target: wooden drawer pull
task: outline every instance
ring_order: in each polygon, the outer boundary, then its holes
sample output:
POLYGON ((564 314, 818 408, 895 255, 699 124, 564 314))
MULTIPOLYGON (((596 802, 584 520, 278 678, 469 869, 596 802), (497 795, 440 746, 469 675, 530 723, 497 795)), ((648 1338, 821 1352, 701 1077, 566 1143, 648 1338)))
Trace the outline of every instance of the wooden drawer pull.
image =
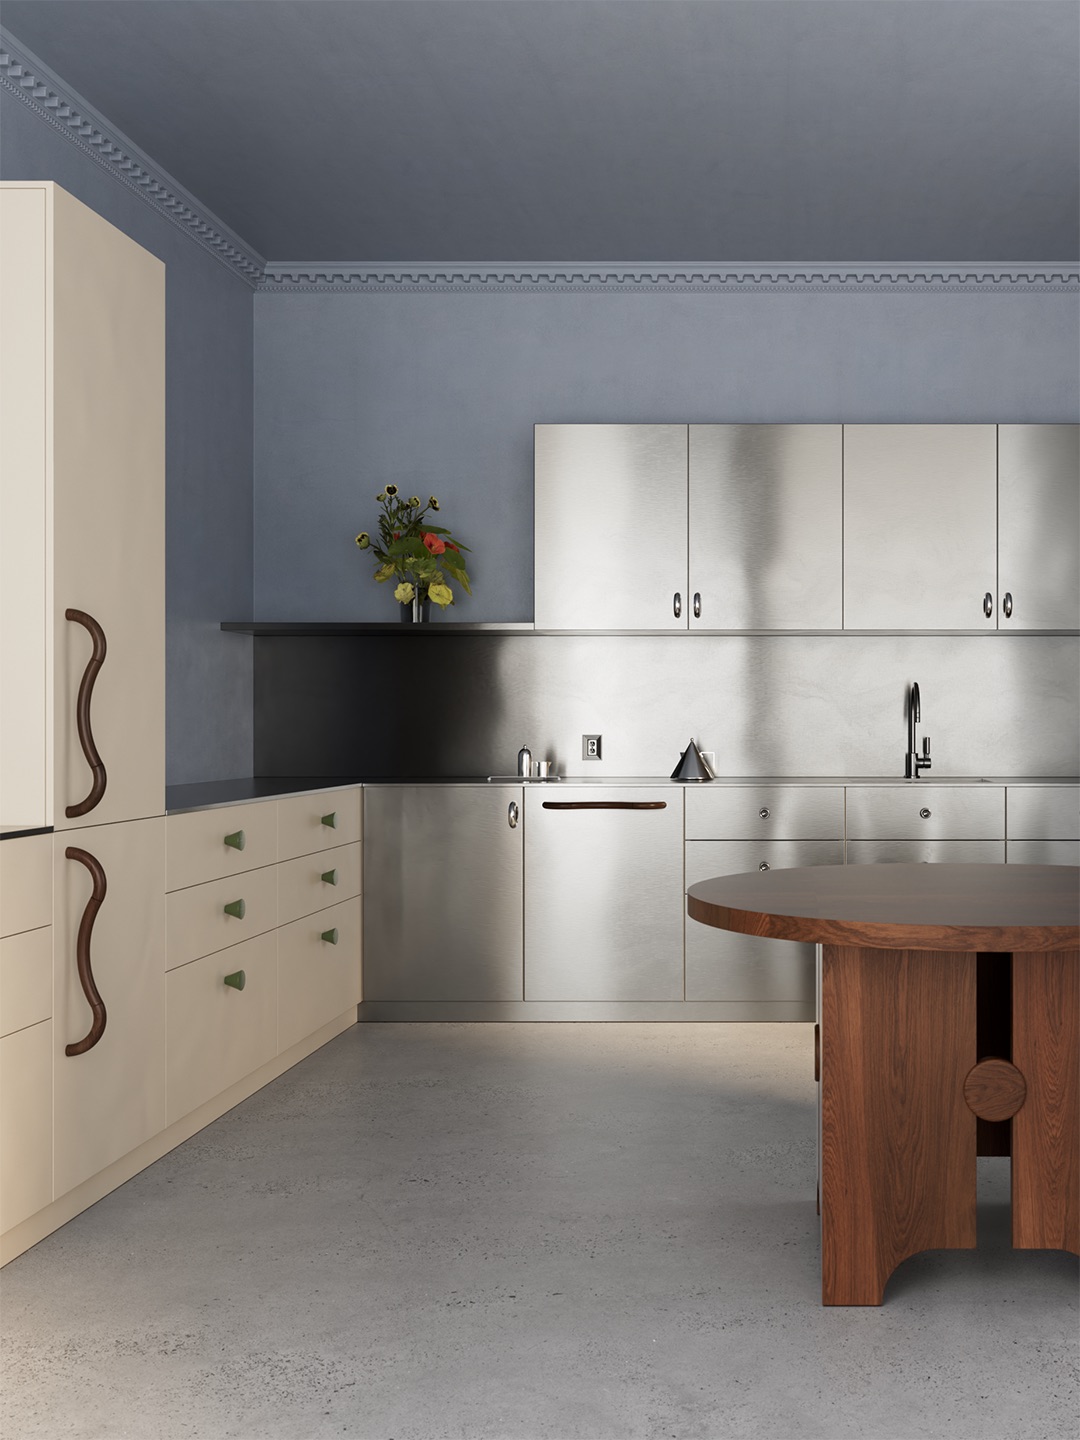
POLYGON ((225 904, 223 908, 225 914, 241 920, 245 919, 246 911, 246 905, 244 899, 240 898, 238 900, 225 904))
POLYGON ((963 1093, 966 1106, 979 1118, 993 1123, 1011 1119, 1023 1106, 1026 1099, 1026 1081, 1024 1075, 1011 1062, 999 1057, 986 1057, 968 1072, 963 1084, 963 1093))
POLYGON ((79 980, 93 1016, 90 1030, 82 1040, 66 1045, 65 1054, 70 1058, 86 1053, 96 1045, 105 1031, 107 1020, 106 1007, 97 989, 92 970, 90 945, 94 924, 107 890, 106 876, 100 862, 90 853, 76 847, 66 847, 65 857, 82 864, 89 870, 93 884, 92 892, 81 917, 76 943, 76 955, 79 980))
POLYGON ((223 842, 226 847, 234 848, 239 851, 243 851, 245 847, 245 833, 242 829, 225 836, 223 842))
POLYGON ((321 882, 334 886, 338 885, 338 873, 336 868, 321 874, 321 882))
POLYGON ((90 711, 94 685, 105 658, 107 649, 105 635, 99 623, 86 612, 70 608, 65 611, 65 619, 85 626, 91 636, 93 644, 92 654, 81 679, 76 704, 76 723, 79 742, 92 774, 91 789, 83 801, 65 808, 67 818, 77 818, 89 812, 99 804, 105 793, 107 782, 106 768, 96 747, 92 731, 90 711))
POLYGON ((241 969, 224 977, 224 982, 225 986, 241 991, 245 988, 246 982, 246 976, 245 971, 241 969))
POLYGON ((320 937, 323 941, 333 945, 337 945, 339 936, 337 927, 322 932, 320 937))
POLYGON ((330 828, 337 828, 337 811, 321 816, 321 824, 330 828))

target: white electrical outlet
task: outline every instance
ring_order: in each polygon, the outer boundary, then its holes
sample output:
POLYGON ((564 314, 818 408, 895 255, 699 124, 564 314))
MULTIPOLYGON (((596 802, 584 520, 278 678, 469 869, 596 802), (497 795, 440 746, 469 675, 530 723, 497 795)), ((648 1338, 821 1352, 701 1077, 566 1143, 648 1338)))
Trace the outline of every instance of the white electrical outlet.
POLYGON ((600 760, 602 756, 602 736, 598 734, 589 735, 582 735, 582 760, 600 760))

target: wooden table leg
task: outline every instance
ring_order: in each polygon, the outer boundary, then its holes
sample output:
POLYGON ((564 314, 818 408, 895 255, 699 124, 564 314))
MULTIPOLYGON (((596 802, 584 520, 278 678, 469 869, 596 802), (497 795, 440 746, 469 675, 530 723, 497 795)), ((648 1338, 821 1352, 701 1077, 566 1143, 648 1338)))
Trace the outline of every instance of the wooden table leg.
POLYGON ((825 946, 823 952, 821 1054, 822 1154, 822 1297, 824 1305, 880 1305, 891 1272, 908 1256, 929 1248, 974 1248, 976 1241, 976 1119, 963 1100, 963 1081, 976 1059, 976 955, 825 946))
POLYGON ((1026 1102, 1012 1119, 1012 1244, 1018 1248, 1062 1249, 1080 1254, 1080 953, 1074 952, 1015 953, 1013 957, 1013 1062, 1026 1079, 1026 1102))

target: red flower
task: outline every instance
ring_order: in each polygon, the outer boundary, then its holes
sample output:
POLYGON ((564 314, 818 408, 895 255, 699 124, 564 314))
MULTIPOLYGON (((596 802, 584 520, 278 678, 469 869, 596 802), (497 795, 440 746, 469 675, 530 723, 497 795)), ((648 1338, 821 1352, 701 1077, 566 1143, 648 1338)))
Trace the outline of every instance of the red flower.
POLYGON ((430 532, 423 532, 422 535, 423 542, 432 555, 440 555, 444 553, 447 547, 441 538, 430 532))
POLYGON ((446 548, 456 552, 456 553, 460 553, 459 548, 452 542, 446 542, 446 548))

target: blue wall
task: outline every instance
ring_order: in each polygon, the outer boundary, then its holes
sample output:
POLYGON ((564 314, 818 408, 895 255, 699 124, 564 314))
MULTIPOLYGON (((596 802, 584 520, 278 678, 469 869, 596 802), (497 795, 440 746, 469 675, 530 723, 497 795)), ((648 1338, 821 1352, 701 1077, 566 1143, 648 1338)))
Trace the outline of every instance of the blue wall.
POLYGON ((166 264, 166 432, 167 782, 177 783, 250 774, 252 765, 252 645, 246 637, 222 634, 220 620, 250 614, 253 578, 252 509, 252 289, 92 158, 6 92, 0 92, 3 179, 52 179, 157 256, 166 264))
MULTIPOLYGON (((392 480, 406 493, 440 496, 444 520, 472 547, 475 594, 447 615, 462 622, 532 619, 532 429, 534 422, 653 421, 1073 422, 1080 419, 1079 307, 1076 296, 1018 290, 993 292, 695 294, 691 293, 264 293, 255 299, 255 615, 266 620, 393 620, 398 609, 388 588, 373 584, 371 560, 352 543, 356 531, 374 527, 376 491, 392 480)), ((604 516, 591 514, 583 495, 581 523, 595 526, 601 543, 604 516)))

